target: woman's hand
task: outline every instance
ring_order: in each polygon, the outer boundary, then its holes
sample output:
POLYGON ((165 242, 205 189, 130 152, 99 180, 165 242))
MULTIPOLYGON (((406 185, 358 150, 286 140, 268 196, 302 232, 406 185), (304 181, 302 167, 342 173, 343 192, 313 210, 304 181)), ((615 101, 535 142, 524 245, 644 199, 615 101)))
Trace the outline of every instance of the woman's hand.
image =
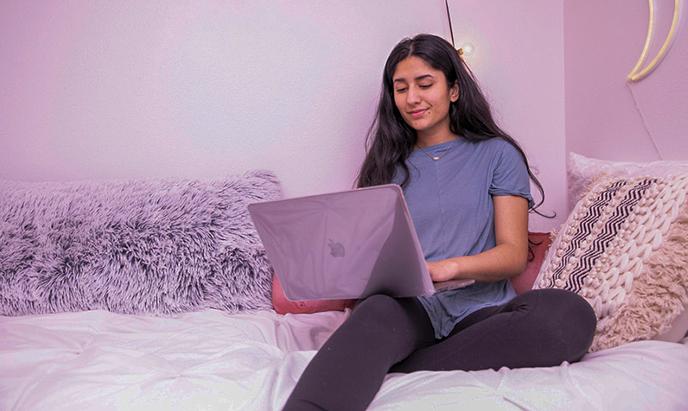
POLYGON ((455 278, 458 273, 458 264, 454 261, 446 259, 445 260, 433 261, 434 262, 426 261, 427 268, 431 276, 432 282, 440 282, 447 281, 455 279, 455 278))

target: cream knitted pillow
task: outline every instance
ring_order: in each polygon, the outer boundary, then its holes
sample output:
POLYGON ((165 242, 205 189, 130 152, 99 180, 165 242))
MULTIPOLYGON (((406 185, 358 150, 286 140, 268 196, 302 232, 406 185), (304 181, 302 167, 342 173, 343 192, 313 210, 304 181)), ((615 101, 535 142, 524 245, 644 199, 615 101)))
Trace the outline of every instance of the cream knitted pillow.
POLYGON ((602 177, 578 203, 554 240, 533 288, 558 288, 570 290, 584 297, 593 307, 599 320, 591 351, 596 351, 632 341, 652 338, 670 329, 673 321, 683 312, 688 301, 688 206, 686 202, 688 189, 688 174, 672 177, 602 177))

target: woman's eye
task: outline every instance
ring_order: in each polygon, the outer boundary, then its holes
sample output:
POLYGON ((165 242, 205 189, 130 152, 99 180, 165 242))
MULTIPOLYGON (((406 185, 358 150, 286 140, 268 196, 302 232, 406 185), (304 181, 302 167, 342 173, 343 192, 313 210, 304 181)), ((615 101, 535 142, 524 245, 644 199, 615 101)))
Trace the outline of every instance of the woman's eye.
POLYGON ((426 85, 420 85, 420 88, 425 89, 429 88, 433 85, 432 84, 428 84, 426 85))
POLYGON ((398 93, 401 93, 406 91, 406 88, 401 88, 403 89, 396 89, 397 94, 398 93))

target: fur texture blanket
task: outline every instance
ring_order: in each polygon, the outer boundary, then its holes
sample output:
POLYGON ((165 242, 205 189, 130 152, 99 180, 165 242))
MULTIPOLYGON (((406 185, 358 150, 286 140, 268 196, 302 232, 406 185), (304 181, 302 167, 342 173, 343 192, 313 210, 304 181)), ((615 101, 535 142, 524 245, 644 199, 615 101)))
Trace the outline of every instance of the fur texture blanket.
POLYGON ((260 241, 247 212, 248 203, 281 197, 280 185, 274 174, 268 171, 252 171, 240 176, 233 176, 217 181, 182 180, 43 183, 27 183, 0 181, 0 314, 9 315, 102 309, 116 312, 165 314, 213 308, 234 312, 250 309, 270 308, 271 270, 260 241))

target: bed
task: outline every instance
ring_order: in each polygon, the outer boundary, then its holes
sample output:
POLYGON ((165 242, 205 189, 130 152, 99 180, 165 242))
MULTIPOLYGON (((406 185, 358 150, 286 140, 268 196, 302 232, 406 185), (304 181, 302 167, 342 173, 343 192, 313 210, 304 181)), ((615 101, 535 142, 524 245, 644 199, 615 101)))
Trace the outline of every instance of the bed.
MULTIPOLYGON (((285 401, 300 374, 317 349, 350 312, 333 311, 310 314, 278 314, 271 310, 231 314, 216 309, 185 313, 165 318, 142 315, 126 315, 97 310, 75 313, 6 317, 0 318, 0 362, 2 369, 0 388, 0 410, 68 410, 115 409, 138 410, 278 410, 285 401)), ((681 344, 659 341, 639 341, 589 354, 579 363, 547 368, 468 372, 423 372, 389 375, 371 406, 371 410, 453 410, 457 409, 512 410, 688 410, 688 339, 681 344)))
MULTIPOLYGON (((307 364, 331 333, 350 315, 350 301, 288 302, 284 298, 245 210, 248 203, 281 196, 278 179, 268 171, 257 171, 213 181, 184 180, 45 183, 0 182, 0 410, 217 410, 279 410, 307 364)), ((517 291, 545 287, 576 288, 593 306, 599 319, 595 343, 580 363, 541 368, 389 374, 369 409, 376 410, 451 410, 458 409, 503 410, 688 410, 688 274, 688 254, 683 230, 687 228, 688 177, 675 178, 645 169, 641 174, 610 177, 609 171, 597 183, 573 184, 586 190, 574 194, 578 201, 567 222, 554 233, 548 253, 537 247, 535 262, 513 283, 517 291), (638 203, 630 208, 626 195, 638 203), (620 211, 629 222, 620 224, 620 211)))

